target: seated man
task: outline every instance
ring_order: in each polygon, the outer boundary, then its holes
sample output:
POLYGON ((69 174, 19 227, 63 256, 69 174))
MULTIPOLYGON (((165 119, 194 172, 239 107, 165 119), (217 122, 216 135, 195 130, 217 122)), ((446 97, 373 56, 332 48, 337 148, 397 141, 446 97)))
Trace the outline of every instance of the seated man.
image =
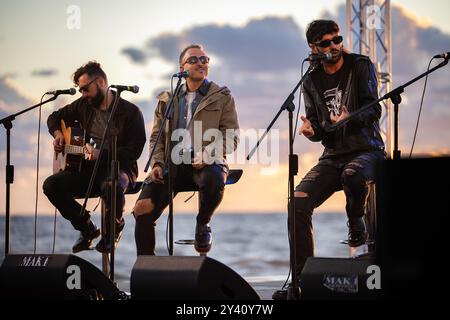
POLYGON ((333 21, 323 20, 312 21, 308 28, 306 34, 307 41, 313 53, 331 53, 333 59, 321 62, 305 79, 303 87, 306 115, 301 117, 303 124, 300 129, 300 133, 313 142, 321 141, 324 146, 324 151, 317 164, 304 177, 295 191, 296 270, 292 270, 299 279, 307 258, 314 255, 312 216, 314 209, 318 207, 335 192, 343 189, 346 197, 346 209, 348 220, 348 242, 351 247, 359 246, 365 243, 367 236, 364 220, 364 215, 369 182, 374 180, 376 163, 384 158, 384 145, 380 134, 379 121, 381 114, 381 108, 379 104, 351 119, 343 127, 331 132, 325 130, 331 125, 348 118, 350 113, 357 110, 363 106, 377 100, 377 79, 373 65, 368 57, 344 52, 339 26, 333 21))
MULTIPOLYGON (((63 151, 65 142, 61 127, 61 119, 70 124, 78 121, 85 133, 86 141, 94 140, 97 147, 100 147, 105 129, 111 112, 111 108, 116 92, 108 91, 108 78, 98 62, 89 62, 74 72, 73 81, 83 96, 70 104, 52 113, 48 118, 47 122, 50 134, 54 137, 53 145, 57 153, 63 151)), ((83 160, 81 172, 75 171, 60 171, 47 178, 43 185, 44 192, 50 201, 59 211, 63 217, 70 221, 75 229, 80 231, 80 237, 72 248, 74 253, 89 249, 92 241, 100 235, 100 231, 91 220, 88 210, 81 214, 82 206, 74 200, 74 195, 82 195, 86 193, 95 162, 98 156, 98 149, 90 149, 91 154, 88 161, 83 160)), ((137 160, 141 154, 146 140, 143 117, 138 107, 120 97, 116 111, 115 123, 119 131, 117 143, 117 155, 120 166, 117 188, 116 233, 116 242, 119 238, 119 235, 124 226, 124 220, 122 216, 125 201, 124 192, 135 184, 138 173, 137 160)), ((108 180, 108 149, 104 149, 94 185, 93 193, 100 193, 102 198, 106 203, 106 227, 109 232, 109 221, 110 208, 108 180)), ((109 235, 107 234, 97 244, 96 249, 101 252, 110 252, 109 235)))
MULTIPOLYGON (((196 185, 199 189, 200 203, 195 234, 195 249, 200 252, 209 252, 212 242, 212 237, 209 223, 214 212, 222 200, 228 168, 225 159, 225 155, 232 152, 236 149, 238 142, 237 130, 239 126, 233 98, 228 87, 220 87, 215 83, 206 79, 210 60, 202 46, 198 45, 190 45, 181 52, 179 60, 180 66, 180 71, 189 71, 189 75, 181 89, 178 96, 174 97, 173 122, 174 133, 171 140, 176 141, 176 136, 182 131, 183 141, 174 147, 171 158, 169 156, 168 143, 171 139, 168 135, 168 125, 164 131, 161 141, 158 142, 154 156, 151 163, 152 169, 145 182, 141 193, 135 206, 134 213, 136 220, 135 237, 138 255, 155 255, 155 230, 156 222, 169 202, 168 181, 167 172, 168 162, 172 161, 175 170, 174 187, 175 192, 183 186, 196 185), (215 133, 215 141, 204 141, 205 133, 215 133), (191 164, 191 151, 196 156, 191 164), (174 156, 181 155, 183 161, 174 156)), ((150 143, 151 150, 155 143, 170 97, 169 93, 165 92, 158 96, 159 101, 154 116, 154 120, 150 143)))

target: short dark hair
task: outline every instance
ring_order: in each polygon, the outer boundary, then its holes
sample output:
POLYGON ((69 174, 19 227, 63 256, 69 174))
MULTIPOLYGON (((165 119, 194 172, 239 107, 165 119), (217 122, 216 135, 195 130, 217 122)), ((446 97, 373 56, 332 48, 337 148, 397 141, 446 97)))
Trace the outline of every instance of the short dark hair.
POLYGON ((181 67, 182 65, 182 60, 184 56, 189 49, 196 48, 202 50, 204 50, 203 46, 200 44, 191 44, 183 49, 180 54, 179 59, 179 63, 181 67))
POLYGON ((107 77, 105 73, 102 69, 100 63, 99 63, 95 61, 89 61, 89 62, 77 69, 73 75, 73 80, 74 84, 78 85, 79 78, 84 74, 88 74, 89 77, 101 77, 107 81, 107 77))
POLYGON ((329 34, 339 32, 339 27, 335 21, 331 20, 314 20, 308 25, 306 33, 306 37, 309 44, 314 43, 320 41, 325 34, 329 34))

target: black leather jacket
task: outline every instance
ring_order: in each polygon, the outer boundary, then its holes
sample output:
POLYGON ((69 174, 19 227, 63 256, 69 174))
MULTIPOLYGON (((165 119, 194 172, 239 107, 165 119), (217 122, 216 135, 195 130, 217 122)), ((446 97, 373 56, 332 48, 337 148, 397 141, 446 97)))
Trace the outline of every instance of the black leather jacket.
MULTIPOLYGON (((137 106, 121 98, 120 98, 117 106, 115 118, 119 133, 117 141, 117 156, 121 167, 119 168, 129 170, 135 180, 138 175, 138 170, 137 161, 141 154, 146 141, 145 125, 142 114, 137 106)), ((77 120, 83 129, 89 132, 92 123, 94 112, 93 108, 89 106, 83 98, 79 98, 68 105, 54 112, 48 117, 47 124, 50 134, 53 134, 56 129, 61 130, 60 120, 63 119, 69 125, 77 120)), ((102 162, 107 160, 107 151, 102 157, 102 162)), ((86 137, 86 141, 89 141, 89 137, 86 137)))
MULTIPOLYGON (((384 144, 380 134, 379 121, 382 109, 380 105, 378 104, 349 121, 344 127, 331 132, 326 132, 326 129, 332 124, 330 118, 329 112, 324 100, 322 93, 318 91, 315 84, 318 80, 324 69, 320 66, 306 76, 303 87, 305 102, 306 116, 310 121, 316 134, 308 139, 315 142, 321 141, 325 148, 323 153, 321 159, 346 155, 353 153, 375 150, 384 150, 384 144)), ((368 57, 360 55, 344 53, 345 63, 349 65, 352 72, 352 78, 346 106, 350 114, 354 111, 378 98, 376 73, 373 65, 368 57)), ((348 83, 346 79, 344 86, 348 83)))

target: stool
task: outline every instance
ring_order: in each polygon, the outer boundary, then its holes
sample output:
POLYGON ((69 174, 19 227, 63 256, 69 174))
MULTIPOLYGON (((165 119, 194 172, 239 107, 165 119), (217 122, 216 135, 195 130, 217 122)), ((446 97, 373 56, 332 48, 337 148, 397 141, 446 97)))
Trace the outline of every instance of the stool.
MULTIPOLYGON (((103 237, 106 233, 106 206, 105 201, 101 198, 101 233, 103 237)), ((110 261, 108 253, 102 253, 102 272, 108 277, 110 277, 110 261)), ((134 188, 127 188, 125 195, 138 193, 141 189, 143 182, 139 181, 135 183, 134 188)), ((100 194, 94 193, 88 198, 95 198, 100 197, 100 194)), ((84 199, 84 195, 76 195, 74 199, 84 199)))
MULTIPOLYGON (((229 170, 227 178, 225 185, 231 185, 237 183, 240 179, 243 173, 243 169, 235 169, 233 170, 229 170)), ((175 244, 182 245, 194 245, 195 240, 193 239, 186 239, 184 240, 177 240, 176 239, 175 244)), ((200 190, 196 186, 188 189, 177 189, 178 192, 195 192, 200 190)), ((204 253, 199 253, 200 256, 205 256, 208 254, 204 253)), ((199 201, 200 203, 200 199, 199 197, 199 201)))
MULTIPOLYGON (((368 194, 365 208, 364 219, 366 225, 367 233, 367 239, 364 245, 367 247, 364 254, 375 254, 376 244, 375 240, 377 229, 376 231, 377 225, 376 196, 376 187, 374 181, 368 181, 368 194)), ((350 255, 355 256, 354 251, 355 253, 355 248, 350 248, 350 255)), ((340 243, 343 244, 348 245, 348 240, 340 240, 340 243)))

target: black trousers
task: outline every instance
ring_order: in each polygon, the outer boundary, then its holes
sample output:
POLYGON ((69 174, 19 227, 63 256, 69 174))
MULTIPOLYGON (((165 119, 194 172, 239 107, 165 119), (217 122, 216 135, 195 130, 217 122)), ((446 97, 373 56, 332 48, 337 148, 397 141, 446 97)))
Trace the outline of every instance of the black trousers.
POLYGON ((364 215, 366 202, 368 194, 368 184, 375 181, 377 162, 384 159, 384 151, 372 151, 335 158, 331 158, 320 160, 317 165, 308 172, 297 187, 295 192, 303 192, 305 197, 295 197, 295 219, 297 276, 300 276, 302 270, 308 257, 314 256, 314 244, 313 235, 312 216, 314 209, 318 207, 337 191, 344 190, 346 198, 346 211, 348 218, 357 217, 361 217, 364 215))
MULTIPOLYGON (((174 181, 174 195, 181 191, 191 190, 195 188, 199 190, 199 200, 200 198, 199 211, 197 217, 197 223, 201 224, 205 224, 209 223, 214 212, 221 202, 223 198, 226 178, 226 170, 223 166, 214 164, 206 166, 199 170, 193 169, 192 165, 182 165, 175 166, 174 181)), ((155 247, 156 239, 155 234, 156 222, 163 212, 169 203, 168 178, 167 170, 164 171, 164 184, 153 183, 150 179, 146 179, 142 190, 137 201, 144 199, 151 199, 154 205, 154 209, 150 212, 137 216, 136 221, 135 236, 137 251, 137 255, 155 255, 155 247)))
MULTIPOLYGON (((44 193, 65 219, 69 220, 75 229, 82 231, 87 227, 90 217, 88 210, 81 214, 82 205, 75 201, 75 197, 84 197, 86 193, 92 172, 93 164, 87 163, 83 165, 83 170, 79 172, 61 171, 48 177, 44 182, 43 187, 44 193)), ((117 226, 123 228, 124 221, 122 217, 125 202, 125 198, 124 194, 127 188, 135 182, 131 177, 127 171, 120 170, 117 186, 116 216, 117 226)), ((100 167, 91 194, 99 194, 106 204, 106 214, 109 218, 110 210, 110 189, 108 186, 108 177, 105 168, 100 167)), ((106 227, 109 231, 109 220, 107 217, 106 222, 106 227)))

